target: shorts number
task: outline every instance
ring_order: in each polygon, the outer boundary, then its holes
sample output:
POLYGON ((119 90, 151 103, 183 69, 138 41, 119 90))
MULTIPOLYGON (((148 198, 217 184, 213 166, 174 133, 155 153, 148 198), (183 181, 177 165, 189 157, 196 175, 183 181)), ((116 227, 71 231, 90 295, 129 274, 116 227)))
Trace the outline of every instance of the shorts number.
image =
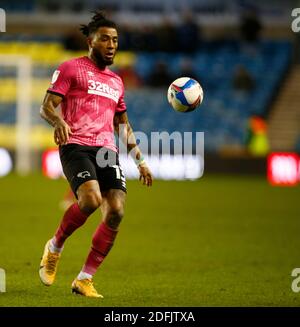
POLYGON ((122 184, 125 188, 126 186, 126 181, 123 171, 121 167, 117 165, 114 165, 111 167, 115 168, 116 174, 116 178, 121 180, 122 182, 122 184))

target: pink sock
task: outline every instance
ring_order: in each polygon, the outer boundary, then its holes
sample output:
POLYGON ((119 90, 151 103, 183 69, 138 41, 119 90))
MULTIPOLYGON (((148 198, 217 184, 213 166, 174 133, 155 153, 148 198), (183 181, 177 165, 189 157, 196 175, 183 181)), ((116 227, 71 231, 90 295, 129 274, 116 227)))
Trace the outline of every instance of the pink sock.
POLYGON ((60 249, 63 245, 66 239, 78 228, 85 223, 85 222, 89 215, 86 214, 81 211, 79 207, 77 202, 76 202, 68 208, 64 215, 60 225, 55 234, 55 243, 54 245, 60 249))
POLYGON ((92 246, 82 271, 91 275, 94 275, 102 262, 109 252, 112 247, 118 231, 110 228, 103 221, 97 228, 92 241, 92 246))

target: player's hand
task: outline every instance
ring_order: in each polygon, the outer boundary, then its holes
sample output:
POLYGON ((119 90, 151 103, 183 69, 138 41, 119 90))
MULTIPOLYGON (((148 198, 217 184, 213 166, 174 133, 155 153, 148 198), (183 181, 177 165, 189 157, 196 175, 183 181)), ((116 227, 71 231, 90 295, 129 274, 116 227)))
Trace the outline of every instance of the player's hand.
POLYGON ((142 181, 143 181, 143 185, 152 186, 153 180, 153 176, 150 170, 146 164, 147 163, 142 163, 144 164, 140 164, 138 167, 140 174, 139 180, 142 181))
POLYGON ((69 139, 69 136, 73 134, 72 133, 71 129, 67 123, 63 120, 62 119, 58 121, 57 121, 55 125, 54 126, 54 140, 57 145, 62 145, 67 143, 69 139))

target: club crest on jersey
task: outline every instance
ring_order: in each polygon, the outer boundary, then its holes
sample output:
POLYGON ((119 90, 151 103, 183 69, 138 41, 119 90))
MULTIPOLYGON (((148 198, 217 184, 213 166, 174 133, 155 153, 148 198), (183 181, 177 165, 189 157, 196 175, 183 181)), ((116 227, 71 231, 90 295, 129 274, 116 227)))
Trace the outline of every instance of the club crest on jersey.
POLYGON ((118 103, 119 99, 119 91, 112 88, 108 85, 106 83, 102 83, 98 81, 95 81, 90 79, 89 81, 88 79, 88 93, 91 94, 99 95, 110 99, 117 103, 118 103))

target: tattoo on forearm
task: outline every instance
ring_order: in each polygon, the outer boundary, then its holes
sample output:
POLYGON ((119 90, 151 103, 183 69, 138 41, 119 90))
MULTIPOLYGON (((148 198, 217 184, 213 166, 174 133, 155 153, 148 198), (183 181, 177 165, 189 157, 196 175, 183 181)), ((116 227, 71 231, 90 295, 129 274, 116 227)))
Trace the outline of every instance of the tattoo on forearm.
POLYGON ((54 111, 46 107, 42 106, 41 109, 41 115, 44 120, 48 122, 51 126, 55 127, 55 125, 57 121, 59 118, 55 113, 54 111))

